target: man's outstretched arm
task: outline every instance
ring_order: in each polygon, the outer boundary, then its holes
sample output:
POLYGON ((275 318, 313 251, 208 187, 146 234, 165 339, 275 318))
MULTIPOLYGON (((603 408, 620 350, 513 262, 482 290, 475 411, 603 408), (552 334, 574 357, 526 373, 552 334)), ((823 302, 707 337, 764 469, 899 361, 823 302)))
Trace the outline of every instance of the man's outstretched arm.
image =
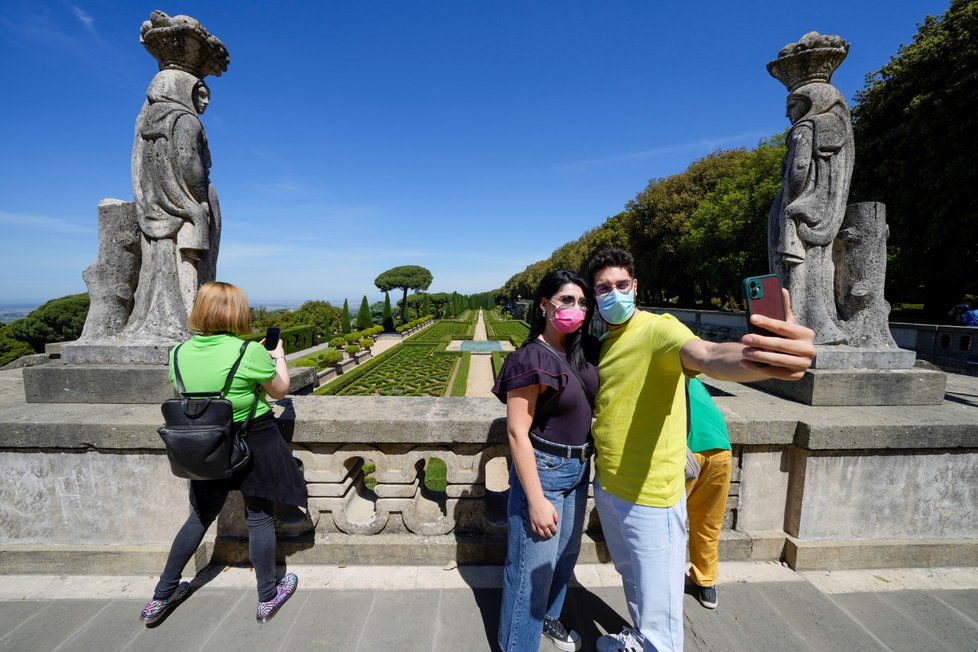
POLYGON ((794 322, 790 311, 790 298, 787 291, 783 290, 787 317, 787 321, 773 319, 760 315, 752 315, 751 323, 776 335, 766 336, 751 333, 746 334, 739 343, 715 343, 702 340, 690 340, 681 349, 681 360, 685 369, 704 373, 719 380, 746 382, 775 378, 786 380, 799 380, 810 367, 815 356, 814 331, 794 322))

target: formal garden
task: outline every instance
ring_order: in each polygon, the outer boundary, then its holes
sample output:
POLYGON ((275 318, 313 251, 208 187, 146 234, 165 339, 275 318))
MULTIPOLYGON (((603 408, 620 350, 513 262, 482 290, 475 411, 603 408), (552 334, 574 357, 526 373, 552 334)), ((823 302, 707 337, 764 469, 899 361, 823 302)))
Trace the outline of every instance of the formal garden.
POLYGON ((466 310, 459 318, 440 320, 405 339, 401 344, 383 353, 316 391, 323 395, 368 396, 465 396, 469 353, 444 350, 452 340, 464 340, 473 338, 478 311, 466 310))

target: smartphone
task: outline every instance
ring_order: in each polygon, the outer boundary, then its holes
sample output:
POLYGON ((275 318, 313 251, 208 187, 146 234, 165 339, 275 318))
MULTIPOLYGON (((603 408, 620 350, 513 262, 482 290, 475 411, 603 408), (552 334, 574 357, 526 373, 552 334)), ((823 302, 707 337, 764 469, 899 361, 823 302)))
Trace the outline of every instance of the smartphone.
POLYGON ((775 319, 786 320, 786 314, 780 277, 776 274, 743 278, 742 285, 746 308, 748 329, 754 333, 762 335, 776 335, 765 329, 754 326, 750 320, 751 315, 758 314, 775 319))
POLYGON ((280 328, 276 327, 268 327, 266 331, 264 345, 267 350, 271 351, 277 348, 280 335, 280 328))

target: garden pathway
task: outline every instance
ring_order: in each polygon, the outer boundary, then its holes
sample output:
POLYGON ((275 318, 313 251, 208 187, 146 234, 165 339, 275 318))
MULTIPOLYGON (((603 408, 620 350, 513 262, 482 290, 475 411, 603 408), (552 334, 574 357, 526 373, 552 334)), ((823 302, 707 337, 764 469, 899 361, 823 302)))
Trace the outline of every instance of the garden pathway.
MULTIPOLYGON (((491 356, 487 354, 470 355, 470 363, 467 381, 466 397, 492 397, 491 389, 494 382, 491 365, 491 356)), ((473 339, 483 341, 487 340, 483 311, 479 310, 473 339)))

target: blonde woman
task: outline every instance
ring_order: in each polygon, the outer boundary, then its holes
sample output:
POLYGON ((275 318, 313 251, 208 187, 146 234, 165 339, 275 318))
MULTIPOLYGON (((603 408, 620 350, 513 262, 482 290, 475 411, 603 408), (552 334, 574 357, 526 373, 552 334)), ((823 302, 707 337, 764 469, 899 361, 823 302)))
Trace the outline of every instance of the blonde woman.
MULTIPOLYGON (((190 481, 191 513, 173 541, 166 565, 150 601, 142 611, 141 619, 149 626, 163 618, 169 610, 189 594, 189 583, 180 581, 180 573, 200 544, 207 529, 221 511, 230 490, 240 490, 244 500, 249 537, 249 555, 256 574, 258 593, 257 621, 264 622, 270 619, 295 591, 298 579, 292 572, 278 579, 275 560, 276 544, 273 510, 274 500, 305 507, 307 492, 304 480, 278 427, 265 397, 280 399, 289 391, 290 379, 281 340, 273 351, 268 351, 256 341, 247 345, 226 397, 232 402, 235 422, 239 424, 246 420, 256 400, 254 416, 246 439, 253 455, 248 465, 230 478, 220 480, 190 481)), ((238 287, 227 283, 209 282, 200 287, 188 323, 193 336, 179 347, 178 358, 182 378, 187 392, 219 391, 240 353, 243 341, 237 336, 250 332, 250 312, 246 296, 238 287)), ((173 368, 174 351, 170 351, 170 381, 175 383, 173 368)))

